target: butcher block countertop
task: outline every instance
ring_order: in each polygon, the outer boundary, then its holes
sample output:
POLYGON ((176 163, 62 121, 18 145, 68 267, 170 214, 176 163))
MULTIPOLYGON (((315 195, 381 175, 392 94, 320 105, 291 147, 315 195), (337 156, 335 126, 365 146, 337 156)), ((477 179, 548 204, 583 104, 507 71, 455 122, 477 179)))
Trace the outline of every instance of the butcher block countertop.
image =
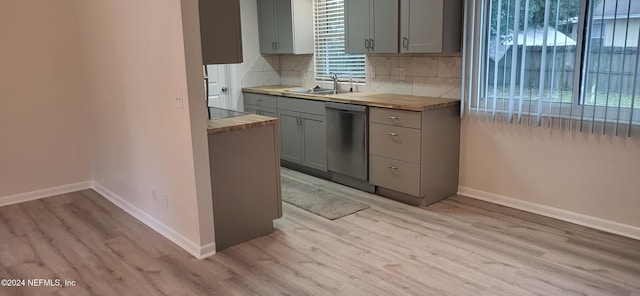
POLYGON ((287 90, 303 88, 298 86, 276 85, 278 86, 267 86, 243 88, 243 92, 281 96, 323 101, 344 103, 403 110, 416 111, 426 111, 460 105, 460 100, 456 99, 440 98, 408 95, 380 93, 372 92, 363 92, 343 93, 332 95, 321 95, 287 92, 287 90))
POLYGON ((232 131, 272 125, 277 125, 278 119, 276 118, 254 114, 247 114, 238 116, 214 119, 208 121, 208 127, 207 131, 209 135, 221 133, 231 132, 232 131))

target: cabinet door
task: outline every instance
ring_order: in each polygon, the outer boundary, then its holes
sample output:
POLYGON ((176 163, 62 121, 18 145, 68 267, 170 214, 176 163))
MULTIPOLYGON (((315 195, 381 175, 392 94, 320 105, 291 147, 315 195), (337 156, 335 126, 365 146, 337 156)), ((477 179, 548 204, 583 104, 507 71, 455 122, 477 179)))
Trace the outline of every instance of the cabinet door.
POLYGON ((442 52, 443 12, 444 7, 443 0, 403 0, 401 6, 401 36, 400 41, 402 53, 431 53, 442 52))
POLYGON ((367 53, 367 48, 365 45, 370 36, 370 15, 371 9, 370 4, 370 0, 345 0, 345 53, 367 53))
POLYGON ((280 158, 291 162, 300 164, 302 161, 302 147, 301 149, 302 142, 300 120, 298 112, 294 112, 283 110, 279 110, 280 128, 280 137, 281 141, 280 158))
POLYGON ((224 1, 215 1, 199 0, 200 29, 203 64, 221 64, 240 63, 243 61, 242 47, 242 38, 240 24, 240 5, 238 0, 224 1))
POLYGON ((371 26, 372 30, 371 34, 373 41, 371 45, 373 48, 372 52, 377 53, 398 53, 398 14, 399 6, 397 0, 373 0, 373 16, 371 22, 371 26))
POLYGON ((277 114, 276 109, 272 108, 265 107, 261 107, 260 110, 260 114, 266 116, 274 117, 278 117, 277 114))
POLYGON ((275 0, 276 22, 277 29, 276 36, 277 34, 276 45, 276 53, 294 53, 293 27, 292 12, 292 5, 291 0, 275 0))
POLYGON ((277 22, 275 9, 276 5, 275 0, 257 0, 258 8, 259 31, 260 49, 260 53, 275 53, 275 43, 277 39, 277 22))
POLYGON ((309 167, 327 172, 326 130, 326 123, 325 116, 314 115, 312 114, 301 113, 302 123, 302 150, 303 148, 302 157, 302 164, 309 167))
POLYGON ((255 114, 259 114, 258 109, 259 111, 258 106, 249 104, 245 104, 244 107, 244 112, 249 113, 255 114))

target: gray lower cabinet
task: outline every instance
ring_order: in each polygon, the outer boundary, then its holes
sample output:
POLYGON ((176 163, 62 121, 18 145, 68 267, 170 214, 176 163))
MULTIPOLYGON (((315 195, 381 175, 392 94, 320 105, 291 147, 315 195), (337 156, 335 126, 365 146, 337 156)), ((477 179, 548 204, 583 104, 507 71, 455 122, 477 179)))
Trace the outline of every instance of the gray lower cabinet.
POLYGON ((278 116, 280 120, 281 134, 280 132, 281 144, 281 159, 290 162, 325 172, 327 171, 326 132, 326 117, 324 109, 324 103, 315 101, 282 97, 278 97, 278 116))
POLYGON ((244 112, 251 113, 273 117, 277 117, 277 101, 275 96, 261 94, 247 93, 243 93, 244 101, 244 112))
POLYGON ((281 132, 280 135, 280 141, 281 145, 280 156, 281 159, 295 163, 302 163, 302 135, 300 123, 300 112, 281 110, 279 111, 280 127, 281 132))
POLYGON ((278 144, 277 137, 279 132, 277 124, 212 134, 208 136, 208 140, 213 208, 214 212, 215 244, 217 251, 273 232, 273 220, 282 216, 282 204, 280 182, 280 162, 278 158, 278 144))
POLYGON ((459 150, 460 132, 459 105, 446 108, 419 112, 370 107, 369 127, 370 167, 369 175, 371 183, 378 186, 377 193, 392 198, 411 204, 430 204, 456 194, 458 185, 459 150))
POLYGON ((324 171, 327 171, 326 131, 326 120, 325 116, 311 114, 301 113, 302 139, 302 164, 309 167, 324 171))

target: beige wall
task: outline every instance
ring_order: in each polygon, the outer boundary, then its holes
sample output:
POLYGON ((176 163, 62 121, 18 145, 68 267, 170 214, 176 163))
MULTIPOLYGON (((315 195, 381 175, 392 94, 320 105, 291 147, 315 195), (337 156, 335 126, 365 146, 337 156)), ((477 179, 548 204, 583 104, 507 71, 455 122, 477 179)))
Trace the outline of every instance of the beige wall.
MULTIPOLYGON (((193 4, 186 12, 181 10, 181 1, 137 0, 85 1, 77 0, 77 13, 82 29, 81 35, 85 76, 90 92, 90 116, 89 120, 91 161, 94 181, 194 243, 202 245, 213 240, 213 233, 201 237, 198 210, 198 193, 206 194, 205 184, 196 184, 196 180, 207 180, 209 175, 197 161, 208 163, 208 156, 201 157, 202 145, 206 145, 206 110, 204 104, 194 106, 191 102, 201 103, 204 96, 201 74, 196 74, 198 81, 197 87, 188 84, 187 77, 193 78, 193 62, 201 63, 201 57, 193 55, 193 48, 200 45, 192 42, 193 34, 200 34, 192 27, 187 35, 183 34, 182 13, 193 16, 193 4), (159 197, 168 199, 168 207, 152 199, 152 189, 157 189, 159 197), (176 108, 176 96, 184 96, 184 107, 176 108), (185 56, 185 39, 191 40, 185 56)), ((203 220, 213 222, 210 201, 208 218, 203 220)), ((192 26, 193 21, 186 20, 188 26, 192 26)), ((212 225, 205 225, 207 229, 212 230, 212 225)))
POLYGON ((462 127, 461 144, 460 185, 466 187, 512 198, 638 227, 640 227, 640 193, 637 188, 640 177, 640 140, 579 134, 524 127, 503 125, 469 119, 464 119, 462 127))
POLYGON ((87 132, 85 122, 85 98, 86 91, 81 66, 77 61, 79 54, 76 25, 70 7, 71 1, 51 1, 22 0, 20 1, 0 1, 0 188, 0 199, 7 196, 91 180, 87 144, 87 132))

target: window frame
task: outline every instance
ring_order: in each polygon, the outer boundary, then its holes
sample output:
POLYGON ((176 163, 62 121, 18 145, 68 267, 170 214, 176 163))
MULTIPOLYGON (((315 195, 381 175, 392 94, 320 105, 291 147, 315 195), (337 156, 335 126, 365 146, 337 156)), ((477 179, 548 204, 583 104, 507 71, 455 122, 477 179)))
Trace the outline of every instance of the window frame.
MULTIPOLYGON (((345 9, 344 6, 346 0, 311 0, 313 1, 314 51, 313 63, 314 71, 314 76, 315 82, 333 82, 329 74, 319 73, 318 64, 323 62, 318 60, 323 58, 330 59, 332 58, 327 55, 320 55, 318 52, 319 47, 321 47, 318 40, 319 36, 318 37, 319 32, 317 14, 318 2, 321 1, 328 2, 333 1, 342 3, 342 13, 344 18, 345 9)), ((325 68, 328 69, 328 73, 337 73, 339 82, 352 82, 356 84, 364 85, 366 83, 367 69, 366 54, 350 54, 344 53, 344 48, 341 56, 337 56, 334 58, 339 59, 344 58, 351 59, 353 58, 362 67, 350 72, 362 73, 362 76, 355 76, 351 74, 338 73, 342 71, 331 69, 331 62, 329 61, 325 62, 325 68)), ((342 40, 343 45, 346 45, 346 29, 344 21, 342 24, 343 27, 342 40)))
MULTIPOLYGON (((588 67, 591 56, 588 52, 592 42, 591 31, 596 0, 580 0, 580 12, 577 24, 577 31, 576 50, 574 60, 573 89, 571 102, 544 102, 542 114, 556 114, 550 119, 582 120, 586 115, 592 123, 603 123, 606 117, 601 114, 607 114, 606 119, 607 123, 617 123, 624 125, 629 123, 620 121, 626 114, 632 114, 633 118, 632 125, 640 125, 640 108, 628 107, 619 107, 620 112, 614 116, 606 108, 613 108, 618 109, 618 107, 597 106, 583 103, 587 94, 588 72, 588 67)), ((471 59, 471 63, 478 68, 478 79, 476 87, 475 101, 465 108, 476 112, 485 118, 491 115, 494 119, 499 116, 511 121, 516 116, 520 122, 524 117, 536 117, 537 110, 531 111, 531 102, 537 102, 537 100, 526 99, 520 116, 503 107, 509 104, 509 98, 492 98, 488 94, 488 76, 489 72, 488 65, 490 59, 488 54, 491 18, 491 0, 482 0, 481 15, 470 15, 474 17, 481 17, 480 29, 473 28, 479 34, 480 44, 478 52, 474 52, 474 56, 463 58, 471 59), (494 111, 484 107, 490 102, 495 102, 496 106, 503 106, 494 111)), ((471 83, 465 87, 474 87, 474 83, 471 83)), ((640 95, 635 97, 637 103, 640 99, 640 95)), ((604 30, 604 22, 600 30, 604 30)), ((469 98, 461 98, 465 101, 469 98)))

